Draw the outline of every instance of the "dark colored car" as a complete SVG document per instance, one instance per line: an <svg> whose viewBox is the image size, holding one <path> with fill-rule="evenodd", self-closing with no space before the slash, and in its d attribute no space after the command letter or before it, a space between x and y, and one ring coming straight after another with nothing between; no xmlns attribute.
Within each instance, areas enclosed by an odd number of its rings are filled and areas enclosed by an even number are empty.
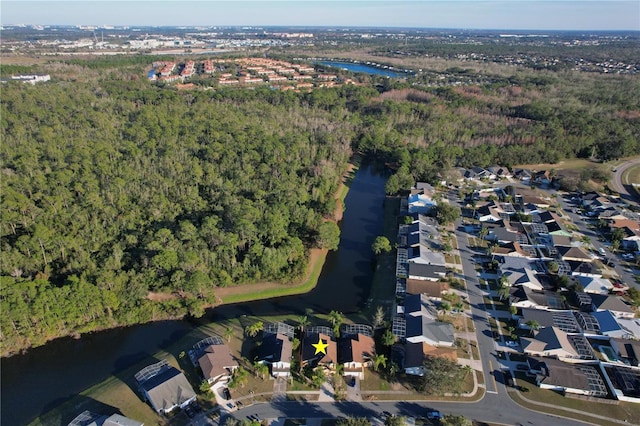
<svg viewBox="0 0 640 426"><path fill-rule="evenodd" d="M223 391L224 397L226 400L230 400L231 399L231 395L229 390L228 388L224 388Z"/></svg>
<svg viewBox="0 0 640 426"><path fill-rule="evenodd" d="M193 418L195 415L196 414L195 411L191 405L187 405L184 409L184 411L189 418Z"/></svg>
<svg viewBox="0 0 640 426"><path fill-rule="evenodd" d="M512 387L514 384L513 377L511 371L507 369L503 370L502 369L502 373L504 380L505 385Z"/></svg>

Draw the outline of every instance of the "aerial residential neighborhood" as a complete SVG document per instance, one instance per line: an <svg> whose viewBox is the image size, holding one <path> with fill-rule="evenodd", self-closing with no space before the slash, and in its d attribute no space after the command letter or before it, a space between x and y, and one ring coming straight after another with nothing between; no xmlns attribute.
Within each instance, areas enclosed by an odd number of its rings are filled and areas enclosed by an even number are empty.
<svg viewBox="0 0 640 426"><path fill-rule="evenodd" d="M191 60L181 63L162 61L153 62L147 76L150 81L160 83L189 83L191 77L210 75L217 78L217 86L250 86L258 84L267 84L273 87L277 86L282 90L294 90L332 87L344 84L355 84L356 82L349 78L341 78L339 82L336 74L318 73L314 67L303 63L299 64L263 58L242 58L233 60L225 59L208 59L197 63ZM178 88L186 88L191 86L182 85Z"/></svg>
<svg viewBox="0 0 640 426"><path fill-rule="evenodd" d="M134 375L139 397L166 418L206 419L240 415L251 411L257 397L243 389L249 379L272 384L265 395L275 403L297 395L308 401L358 401L364 404L377 399L368 384L387 364L395 367L385 379L409 383L427 375L431 360L440 359L472 380L460 393L472 400L480 393L503 392L496 387L496 381L520 393L533 386L567 395L639 404L640 356L640 327L633 297L626 292L637 284L620 275L606 257L585 237L588 226L576 224L567 211L581 212L591 222L613 234L620 226L637 230L637 215L606 195L560 193L550 188L552 182L522 185L511 173L500 177L475 167L476 181L469 185L468 178L434 187L421 181L394 197L398 203L395 279L387 284L395 296L372 324L349 323L339 312L332 312L324 324L315 324L306 316L278 322L245 321L244 336L210 334L186 350L200 390L207 389L215 404L201 403L183 373L163 360L148 366ZM462 217L451 223L437 220L436 209L444 204L461 208ZM638 256L638 247L629 240L623 244L625 259ZM438 424L439 411L423 414L425 424ZM96 414L82 413L70 424L76 425ZM246 416L255 421L270 421L263 413ZM300 392L299 380L311 387ZM492 361L493 371L486 371L485 362ZM596 200L602 205L594 206L589 201ZM240 337L241 349L234 343Z"/></svg>
<svg viewBox="0 0 640 426"><path fill-rule="evenodd" d="M97 2L3 2L0 44L0 213L0 423L12 426L494 426L640 425L640 63L638 55L640 3L627 1L550 2L479 1Z"/></svg>

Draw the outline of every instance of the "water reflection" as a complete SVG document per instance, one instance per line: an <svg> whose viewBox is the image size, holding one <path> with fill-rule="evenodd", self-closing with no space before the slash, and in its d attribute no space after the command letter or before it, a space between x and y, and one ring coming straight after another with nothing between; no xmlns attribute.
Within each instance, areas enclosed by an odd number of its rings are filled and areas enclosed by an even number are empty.
<svg viewBox="0 0 640 426"><path fill-rule="evenodd" d="M191 331L194 327L186 321L165 321L83 335L80 339L62 338L24 354L1 360L1 407L2 423L8 425L25 424L87 388L145 359ZM286 313L302 315L308 307L317 313L327 313L332 310L348 313L357 312L367 300L373 272L371 246L375 236L381 232L385 177L370 165L363 165L350 184L350 190L345 200L345 210L341 227L342 231L339 250L328 254L316 288L307 294L219 307L209 314L214 319L253 315L263 316Z"/></svg>

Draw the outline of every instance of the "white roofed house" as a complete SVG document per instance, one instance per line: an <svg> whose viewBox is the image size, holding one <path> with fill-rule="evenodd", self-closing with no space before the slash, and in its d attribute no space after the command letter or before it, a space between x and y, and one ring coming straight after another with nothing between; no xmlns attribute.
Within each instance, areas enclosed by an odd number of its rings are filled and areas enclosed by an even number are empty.
<svg viewBox="0 0 640 426"><path fill-rule="evenodd" d="M535 290L542 290L544 289L542 285L538 279L535 272L531 269L527 267L519 269L510 269L503 271L503 275L506 276L509 282L510 286L516 286L520 285L528 287Z"/></svg>
<svg viewBox="0 0 640 426"><path fill-rule="evenodd" d="M425 294L418 295L408 295L405 299L405 305L401 307L402 312L402 316L394 319L394 335L411 343L419 343L423 342L436 347L453 347L455 342L454 335L454 330L452 324L438 320L437 305Z"/></svg>
<svg viewBox="0 0 640 426"><path fill-rule="evenodd" d="M423 316L406 316L406 342L417 343L423 342L435 346L453 347L455 343L454 330L453 325L450 323L435 321Z"/></svg>
<svg viewBox="0 0 640 426"><path fill-rule="evenodd" d="M154 410L163 414L167 414L177 408L183 408L188 405L196 399L196 394L184 374L164 361L159 362L151 365L136 373L135 377L139 388L144 397L151 405Z"/></svg>
<svg viewBox="0 0 640 426"><path fill-rule="evenodd" d="M575 278L583 289L584 292L587 293L607 295L614 287L612 283L607 279L600 277L594 277L576 276Z"/></svg>
<svg viewBox="0 0 640 426"><path fill-rule="evenodd" d="M600 311L609 310L616 318L622 318L631 319L635 317L635 313L631 307L623 301L622 297L611 295L591 294L592 304L592 309L597 312Z"/></svg>
<svg viewBox="0 0 640 426"><path fill-rule="evenodd" d="M443 254L439 252L432 251L422 244L417 246L409 247L407 249L407 261L409 262L432 265L437 265L444 266L446 262Z"/></svg>
<svg viewBox="0 0 640 426"><path fill-rule="evenodd" d="M494 175L497 179L503 178L507 179L511 177L512 177L512 175L510 171L507 167L503 166L496 165L492 165L492 166L487 167L487 170Z"/></svg>
<svg viewBox="0 0 640 426"><path fill-rule="evenodd" d="M579 360L590 360L595 358L594 354L589 343L585 337L577 334L569 334L554 326L541 328L533 337L521 337L520 341L525 354L532 356L539 356L557 358L569 362L575 362Z"/></svg>
<svg viewBox="0 0 640 426"><path fill-rule="evenodd" d="M126 417L119 414L113 414L109 416L95 413L87 410L81 413L72 420L67 426L144 426L143 423Z"/></svg>
<svg viewBox="0 0 640 426"><path fill-rule="evenodd" d="M526 307L540 309L555 309L559 310L566 309L565 303L557 293L553 292L536 290L524 285L520 285L509 288L509 304L518 308L524 308Z"/></svg>
<svg viewBox="0 0 640 426"><path fill-rule="evenodd" d="M408 195L408 210L409 214L417 213L422 214L428 214L432 209L436 207L437 202L427 195L422 193Z"/></svg>

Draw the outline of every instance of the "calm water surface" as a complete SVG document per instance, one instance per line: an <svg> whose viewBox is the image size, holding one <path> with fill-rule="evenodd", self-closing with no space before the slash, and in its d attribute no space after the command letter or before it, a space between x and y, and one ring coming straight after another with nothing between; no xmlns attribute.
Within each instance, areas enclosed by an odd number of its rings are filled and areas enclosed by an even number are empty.
<svg viewBox="0 0 640 426"><path fill-rule="evenodd" d="M61 338L26 353L1 360L1 378L0 413L3 426L24 425L87 388L145 359L152 360L151 355L193 330L193 325L185 321L165 321L83 335L80 339ZM302 314L308 307L321 314L336 310L346 313L357 312L367 300L373 272L371 246L375 236L381 233L382 227L385 177L375 171L372 166L363 165L355 176L345 201L346 207L341 225L342 233L338 251L328 253L317 287L308 294L219 307L208 314L214 319L232 318L242 315L263 315L289 313Z"/></svg>
<svg viewBox="0 0 640 426"><path fill-rule="evenodd" d="M324 65L329 66L336 68L345 69L349 71L354 72L364 73L376 75L381 75L394 78L404 78L408 77L412 75L411 73L406 73L394 71L369 65L353 63L349 62L329 61L321 61L317 63Z"/></svg>

